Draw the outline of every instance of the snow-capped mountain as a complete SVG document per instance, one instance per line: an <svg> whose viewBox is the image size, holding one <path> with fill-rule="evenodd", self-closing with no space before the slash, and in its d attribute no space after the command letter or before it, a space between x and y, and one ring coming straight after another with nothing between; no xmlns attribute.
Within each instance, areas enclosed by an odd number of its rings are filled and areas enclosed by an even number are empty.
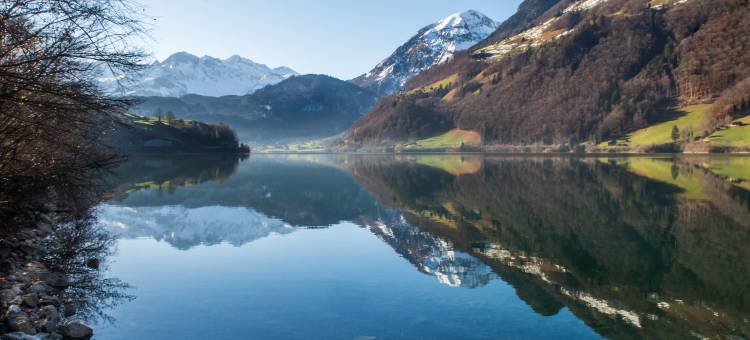
<svg viewBox="0 0 750 340"><path fill-rule="evenodd" d="M405 44L401 46L390 56L379 64L371 71L352 80L356 84L374 91L379 95L383 95L401 91L409 78L431 67L445 62L451 59L456 51L465 50L473 46L494 32L500 25L488 17L474 10L470 10L462 13L456 13L422 29Z"/></svg>
<svg viewBox="0 0 750 340"><path fill-rule="evenodd" d="M486 285L497 276L492 269L477 258L469 254L456 249L451 242L443 238L421 230L417 227L408 223L398 211L391 209L385 209L377 220L363 226L390 246L405 259L414 265L420 272L433 276L442 284L452 287L479 288Z"/></svg>
<svg viewBox="0 0 750 340"><path fill-rule="evenodd" d="M98 208L97 215L101 224L111 232L118 236L127 238L152 237L157 240L166 242L179 249L187 249L199 245L213 245L224 243L240 246L259 239L275 234L282 235L294 232L295 228L278 219L269 217L257 211L242 207L206 206L207 207L189 208L182 205L153 207L128 207L105 204Z"/></svg>
<svg viewBox="0 0 750 340"><path fill-rule="evenodd" d="M199 57L185 52L180 52L172 55L163 61L157 61L138 74L131 74L123 76L113 76L104 72L104 76L98 80L106 91L124 95L178 97L188 94L197 94L207 96L242 95L249 94L267 85L272 85L278 83L287 78L298 74L293 70L287 67L270 68L267 66L236 55L226 59L220 59L208 56ZM119 87L117 79L122 80Z"/></svg>

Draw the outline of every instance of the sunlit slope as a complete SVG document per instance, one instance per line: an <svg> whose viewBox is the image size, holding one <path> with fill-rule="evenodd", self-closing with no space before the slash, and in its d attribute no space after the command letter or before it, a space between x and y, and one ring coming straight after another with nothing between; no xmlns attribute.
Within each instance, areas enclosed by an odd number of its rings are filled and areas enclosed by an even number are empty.
<svg viewBox="0 0 750 340"><path fill-rule="evenodd" d="M480 147L482 144L482 139L479 133L475 131L456 129L454 129L446 133L435 137L419 140L412 144L405 146L404 150L426 150L449 149L457 149L463 147Z"/></svg>
<svg viewBox="0 0 750 340"><path fill-rule="evenodd" d="M440 89L449 88L451 85L459 80L458 74L454 74L443 79L435 82L426 86L414 89L408 92L408 94L412 94L420 92L427 92L425 93L433 92Z"/></svg>
<svg viewBox="0 0 750 340"><path fill-rule="evenodd" d="M727 147L745 147L750 146L750 115L734 122L726 129L717 131L711 135L708 139L712 145Z"/></svg>
<svg viewBox="0 0 750 340"><path fill-rule="evenodd" d="M679 109L682 115L675 119L656 124L643 129L638 130L624 138L613 141L608 141L600 144L599 147L629 147L633 148L672 143L674 141L672 133L675 126L681 132L677 140L679 142L685 141L692 136L700 135L702 126L707 118L712 105L703 104L697 105L686 106Z"/></svg>

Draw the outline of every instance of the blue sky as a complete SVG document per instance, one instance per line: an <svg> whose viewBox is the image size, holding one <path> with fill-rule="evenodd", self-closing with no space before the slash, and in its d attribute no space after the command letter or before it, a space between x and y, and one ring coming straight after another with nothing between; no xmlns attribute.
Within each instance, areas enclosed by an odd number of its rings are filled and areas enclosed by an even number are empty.
<svg viewBox="0 0 750 340"><path fill-rule="evenodd" d="M237 54L271 66L289 66L302 73L320 73L348 79L367 71L387 56L421 28L452 13L475 9L498 21L503 20L514 13L521 0L273 0L139 0L145 6L144 13L153 18L152 37L146 48L160 61L175 52L186 51L200 56L207 55L224 58Z"/></svg>

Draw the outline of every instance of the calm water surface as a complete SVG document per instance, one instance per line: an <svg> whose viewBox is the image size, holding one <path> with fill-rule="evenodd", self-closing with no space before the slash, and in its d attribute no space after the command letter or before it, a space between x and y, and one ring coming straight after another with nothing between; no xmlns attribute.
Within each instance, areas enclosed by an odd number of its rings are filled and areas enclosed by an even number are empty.
<svg viewBox="0 0 750 340"><path fill-rule="evenodd" d="M113 182L111 200L98 207L99 222L118 237L116 254L109 259L109 275L130 284L134 298L106 311L115 321L97 325L97 339L329 339L460 338L573 339L604 338L748 338L750 331L750 159L738 157L646 158L541 158L464 155L416 156L255 156L245 161L223 158L135 158L122 166Z"/></svg>

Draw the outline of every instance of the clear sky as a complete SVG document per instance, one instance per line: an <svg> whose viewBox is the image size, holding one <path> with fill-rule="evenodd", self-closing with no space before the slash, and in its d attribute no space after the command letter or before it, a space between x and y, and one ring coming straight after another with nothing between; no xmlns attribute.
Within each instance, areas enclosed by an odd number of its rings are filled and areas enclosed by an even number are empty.
<svg viewBox="0 0 750 340"><path fill-rule="evenodd" d="M143 0L138 1L145 6L144 11L153 23L150 43L147 48L155 58L162 60L174 52L185 51L201 56L206 55L223 58L238 54L269 66L289 66L301 73L320 73L348 79L368 71L423 27L453 13L475 9L498 21L502 21L514 13L521 0Z"/></svg>

